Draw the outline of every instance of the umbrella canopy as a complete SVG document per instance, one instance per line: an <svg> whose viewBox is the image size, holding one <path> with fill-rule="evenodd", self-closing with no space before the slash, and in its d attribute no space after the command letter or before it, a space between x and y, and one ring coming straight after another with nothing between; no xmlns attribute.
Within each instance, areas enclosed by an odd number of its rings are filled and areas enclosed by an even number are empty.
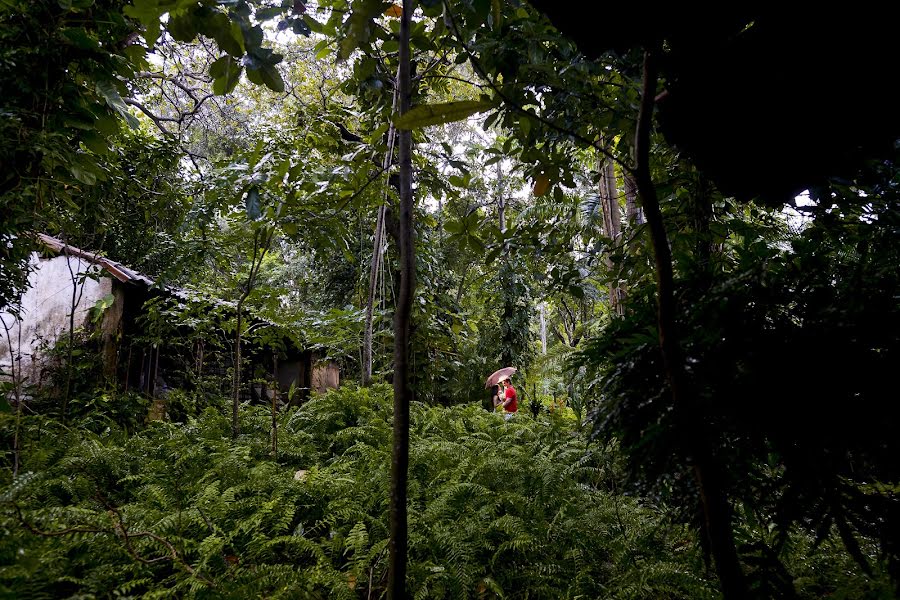
<svg viewBox="0 0 900 600"><path fill-rule="evenodd" d="M517 372L517 368L513 367L505 367L500 369L489 376L486 381L485 388L490 387L507 378L513 374Z"/></svg>

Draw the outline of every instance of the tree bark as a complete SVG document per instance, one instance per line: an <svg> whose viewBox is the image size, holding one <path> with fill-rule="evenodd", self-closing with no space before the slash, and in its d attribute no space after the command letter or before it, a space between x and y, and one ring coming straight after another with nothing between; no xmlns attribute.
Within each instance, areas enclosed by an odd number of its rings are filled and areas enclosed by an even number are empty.
<svg viewBox="0 0 900 600"><path fill-rule="evenodd" d="M546 315L546 303L542 302L540 305L540 336L541 342L542 354L546 355L547 351L547 338Z"/></svg>
<svg viewBox="0 0 900 600"><path fill-rule="evenodd" d="M621 238L621 220L614 166L613 162L601 154L599 160L599 170L600 174L599 191L602 212L604 235L611 240L613 248L619 245ZM618 315L624 315L624 307L622 303L624 296L624 290L617 285L617 280L609 283L609 296L610 308ZM607 252L604 262L611 273L615 267Z"/></svg>
<svg viewBox="0 0 900 600"><path fill-rule="evenodd" d="M637 194L637 184L632 174L626 171L623 176L624 184L624 190L626 201L626 220L630 226L641 225L645 223L643 212L638 201Z"/></svg>
<svg viewBox="0 0 900 600"><path fill-rule="evenodd" d="M399 243L400 280L394 320L394 405L390 508L390 527L388 585L388 599L398 600L406 598L407 553L408 549L407 492L409 454L409 407L413 396L409 379L409 353L410 321L415 282L415 264L413 232L412 145L411 131L402 129L399 133L399 178L400 182ZM407 112L411 106L411 61L410 32L414 0L403 0L399 33L399 71L398 82L399 114Z"/></svg>
<svg viewBox="0 0 900 600"><path fill-rule="evenodd" d="M659 342L666 376L675 409L680 414L682 422L690 426L691 431L687 431L689 448L694 460L693 471L700 493L706 529L725 600L742 600L747 597L746 584L734 543L730 519L730 506L718 471L715 467L704 427L697 421L698 417L685 387L680 343L676 329L676 312L672 258L658 200L650 171L649 152L651 123L658 76L655 51L646 49L644 56L643 75L643 87L635 141L636 163L634 173L638 194L650 231L655 260L658 297L658 328Z"/></svg>

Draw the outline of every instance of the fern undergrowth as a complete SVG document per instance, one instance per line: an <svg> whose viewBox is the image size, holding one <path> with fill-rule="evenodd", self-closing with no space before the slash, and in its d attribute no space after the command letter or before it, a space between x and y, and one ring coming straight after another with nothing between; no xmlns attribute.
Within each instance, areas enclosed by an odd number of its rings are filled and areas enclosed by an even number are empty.
<svg viewBox="0 0 900 600"><path fill-rule="evenodd" d="M231 440L228 417L211 407L185 423L156 422L131 435L112 426L100 432L37 416L24 419L20 475L13 481L7 469L0 501L0 595L21 598L383 598L387 566L391 396L387 386L364 389L341 388L280 415L278 454L272 457L269 442L270 413L263 407L244 406L240 438ZM409 586L415 598L707 598L718 595L691 531L666 519L662 511L616 490L619 464L615 448L592 445L560 415L520 416L508 422L471 404L447 408L416 404L412 409L409 499ZM3 436L12 426L2 420Z"/></svg>

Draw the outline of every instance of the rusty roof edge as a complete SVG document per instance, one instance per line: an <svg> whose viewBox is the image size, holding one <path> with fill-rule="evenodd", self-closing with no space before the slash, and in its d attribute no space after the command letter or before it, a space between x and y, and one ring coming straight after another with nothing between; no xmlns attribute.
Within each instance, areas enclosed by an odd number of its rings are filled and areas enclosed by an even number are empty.
<svg viewBox="0 0 900 600"><path fill-rule="evenodd" d="M118 280L124 283L139 283L150 287L156 283L153 279L139 272L133 270L115 261L101 256L97 253L91 253L80 248L68 244L57 238L39 232L36 237L42 244L54 252L67 254L83 258L94 264L100 266Z"/></svg>
<svg viewBox="0 0 900 600"><path fill-rule="evenodd" d="M39 232L36 237L44 245L56 253L65 253L83 258L101 267L111 275L121 282L143 284L149 288L156 286L155 280L137 271L131 269L113 260L103 257L96 253L91 253L66 243L54 237ZM218 298L208 296L201 291L167 285L159 285L158 290L185 301L206 301L228 309L236 310L236 303ZM254 319L276 327L286 328L287 326L256 315L251 315Z"/></svg>

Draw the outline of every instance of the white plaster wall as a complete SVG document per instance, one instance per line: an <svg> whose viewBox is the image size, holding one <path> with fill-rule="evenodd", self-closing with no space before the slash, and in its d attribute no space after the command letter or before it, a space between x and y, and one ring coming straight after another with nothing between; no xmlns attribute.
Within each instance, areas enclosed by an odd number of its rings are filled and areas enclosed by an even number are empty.
<svg viewBox="0 0 900 600"><path fill-rule="evenodd" d="M87 273L95 275L104 272L100 268L79 257L58 256L46 259L34 253L30 259L34 268L29 277L30 286L22 298L22 321L17 321L10 313L0 311L0 317L10 329L8 338L5 328L0 325L0 372L7 381L11 370L10 344L14 356L19 358L20 365L17 369L22 376L24 384L36 384L40 370L39 349L43 341L52 345L59 337L68 333L73 288L76 288L75 327L83 326L88 318L88 311L101 299L112 291L113 281L105 275L96 279L78 277ZM77 283L73 282L67 262L71 264L71 270L76 276Z"/></svg>

